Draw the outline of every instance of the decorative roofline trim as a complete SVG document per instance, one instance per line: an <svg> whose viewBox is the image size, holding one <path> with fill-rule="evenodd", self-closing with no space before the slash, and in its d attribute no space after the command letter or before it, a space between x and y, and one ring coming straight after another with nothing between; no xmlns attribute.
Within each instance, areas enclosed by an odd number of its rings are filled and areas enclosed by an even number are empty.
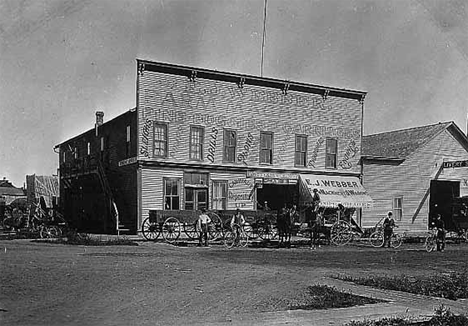
<svg viewBox="0 0 468 326"><path fill-rule="evenodd" d="M148 61L148 60L137 59L138 71L141 75L145 71L149 71L176 75L185 76L190 79L193 71L196 71L196 78L224 81L239 84L239 80L243 78L242 86L246 84L250 85L274 88L284 92L285 86L285 81L277 79L232 73L222 72L214 70L177 65L165 63ZM361 102L367 92L343 89L296 82L288 82L288 86L287 91L295 91L320 95L323 96L327 90L329 96L355 99Z"/></svg>

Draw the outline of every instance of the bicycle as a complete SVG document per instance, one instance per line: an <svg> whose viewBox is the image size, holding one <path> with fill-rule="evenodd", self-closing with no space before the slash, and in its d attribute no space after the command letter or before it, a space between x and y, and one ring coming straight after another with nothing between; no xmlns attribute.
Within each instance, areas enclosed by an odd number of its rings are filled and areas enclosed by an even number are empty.
<svg viewBox="0 0 468 326"><path fill-rule="evenodd" d="M431 252L435 250L437 246L437 229L433 228L434 229L430 229L427 236L426 235L424 246L427 252Z"/></svg>
<svg viewBox="0 0 468 326"><path fill-rule="evenodd" d="M245 231L243 227L237 224L234 224L231 228L231 230L225 233L224 236L224 244L227 248L231 248L235 246L247 247L249 240L248 234Z"/></svg>
<svg viewBox="0 0 468 326"><path fill-rule="evenodd" d="M384 243L384 234L383 230L377 230L371 234L369 238L370 244L374 247L383 247ZM395 249L399 248L402 244L403 240L403 237L397 233L393 232L390 238L390 246Z"/></svg>

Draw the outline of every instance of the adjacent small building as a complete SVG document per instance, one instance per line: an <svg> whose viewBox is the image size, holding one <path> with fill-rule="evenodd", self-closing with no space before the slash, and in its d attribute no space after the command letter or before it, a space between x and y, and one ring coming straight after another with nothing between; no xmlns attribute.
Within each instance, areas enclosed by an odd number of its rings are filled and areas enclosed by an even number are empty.
<svg viewBox="0 0 468 326"><path fill-rule="evenodd" d="M235 209L250 210L262 209L266 200L273 210L292 204L304 206L310 201L310 190L317 188L322 198L322 205L334 209L340 202L347 207L359 209L373 205L361 183L361 142L365 92L341 89L288 81L141 60L137 60L136 108L104 123L102 111L97 113L95 127L58 145L60 165L60 198L65 217L80 229L99 232L112 232L124 228L135 234L140 229L141 224L151 211L194 211L204 208L222 211Z"/></svg>
<svg viewBox="0 0 468 326"><path fill-rule="evenodd" d="M46 206L46 208L51 208L55 207L58 203L59 191L59 184L57 175L45 176L34 175L26 175L26 192L28 203L32 203L36 204L41 202L43 206Z"/></svg>
<svg viewBox="0 0 468 326"><path fill-rule="evenodd" d="M389 210L393 211L396 222L399 227L398 231L416 234L426 232L430 224L439 213L445 218L447 227L452 227L452 207L453 199L461 196L468 195L468 140L466 136L453 121L430 125L364 136L362 143L363 184L375 202L373 209L363 212L362 227L372 227L381 220Z"/></svg>

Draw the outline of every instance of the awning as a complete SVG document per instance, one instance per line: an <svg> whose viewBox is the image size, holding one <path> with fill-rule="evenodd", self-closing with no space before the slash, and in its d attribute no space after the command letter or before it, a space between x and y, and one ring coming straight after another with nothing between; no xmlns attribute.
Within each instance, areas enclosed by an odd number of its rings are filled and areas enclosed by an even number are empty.
<svg viewBox="0 0 468 326"><path fill-rule="evenodd" d="M305 205L312 203L312 197L313 189L317 189L321 199L320 206L325 207L337 207L340 203L345 207L351 208L369 207L373 207L373 201L357 177L341 176L308 175L304 174L300 174L300 204Z"/></svg>

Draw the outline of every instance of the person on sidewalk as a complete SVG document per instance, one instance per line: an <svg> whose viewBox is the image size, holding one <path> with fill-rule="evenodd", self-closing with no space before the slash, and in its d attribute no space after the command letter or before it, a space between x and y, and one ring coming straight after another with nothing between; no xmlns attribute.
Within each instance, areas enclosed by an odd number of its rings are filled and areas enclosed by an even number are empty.
<svg viewBox="0 0 468 326"><path fill-rule="evenodd" d="M208 228L211 221L210 217L206 214L206 209L202 208L197 222L197 226L199 233L199 246L203 245L208 246Z"/></svg>
<svg viewBox="0 0 468 326"><path fill-rule="evenodd" d="M446 238L445 222L444 221L441 216L441 214L437 214L437 219L435 223L435 227L437 228L436 243L437 241L437 251L439 251L443 252L445 248Z"/></svg>
<svg viewBox="0 0 468 326"><path fill-rule="evenodd" d="M382 245L382 248L386 246L390 248L391 243L391 239L395 225L395 223L393 217L393 212L389 211L383 223L383 227L384 241Z"/></svg>
<svg viewBox="0 0 468 326"><path fill-rule="evenodd" d="M235 241L237 245L239 241L241 234L241 228L243 228L245 223L245 219L239 208L236 208L236 213L232 216L230 224L231 230L234 232L235 236Z"/></svg>

